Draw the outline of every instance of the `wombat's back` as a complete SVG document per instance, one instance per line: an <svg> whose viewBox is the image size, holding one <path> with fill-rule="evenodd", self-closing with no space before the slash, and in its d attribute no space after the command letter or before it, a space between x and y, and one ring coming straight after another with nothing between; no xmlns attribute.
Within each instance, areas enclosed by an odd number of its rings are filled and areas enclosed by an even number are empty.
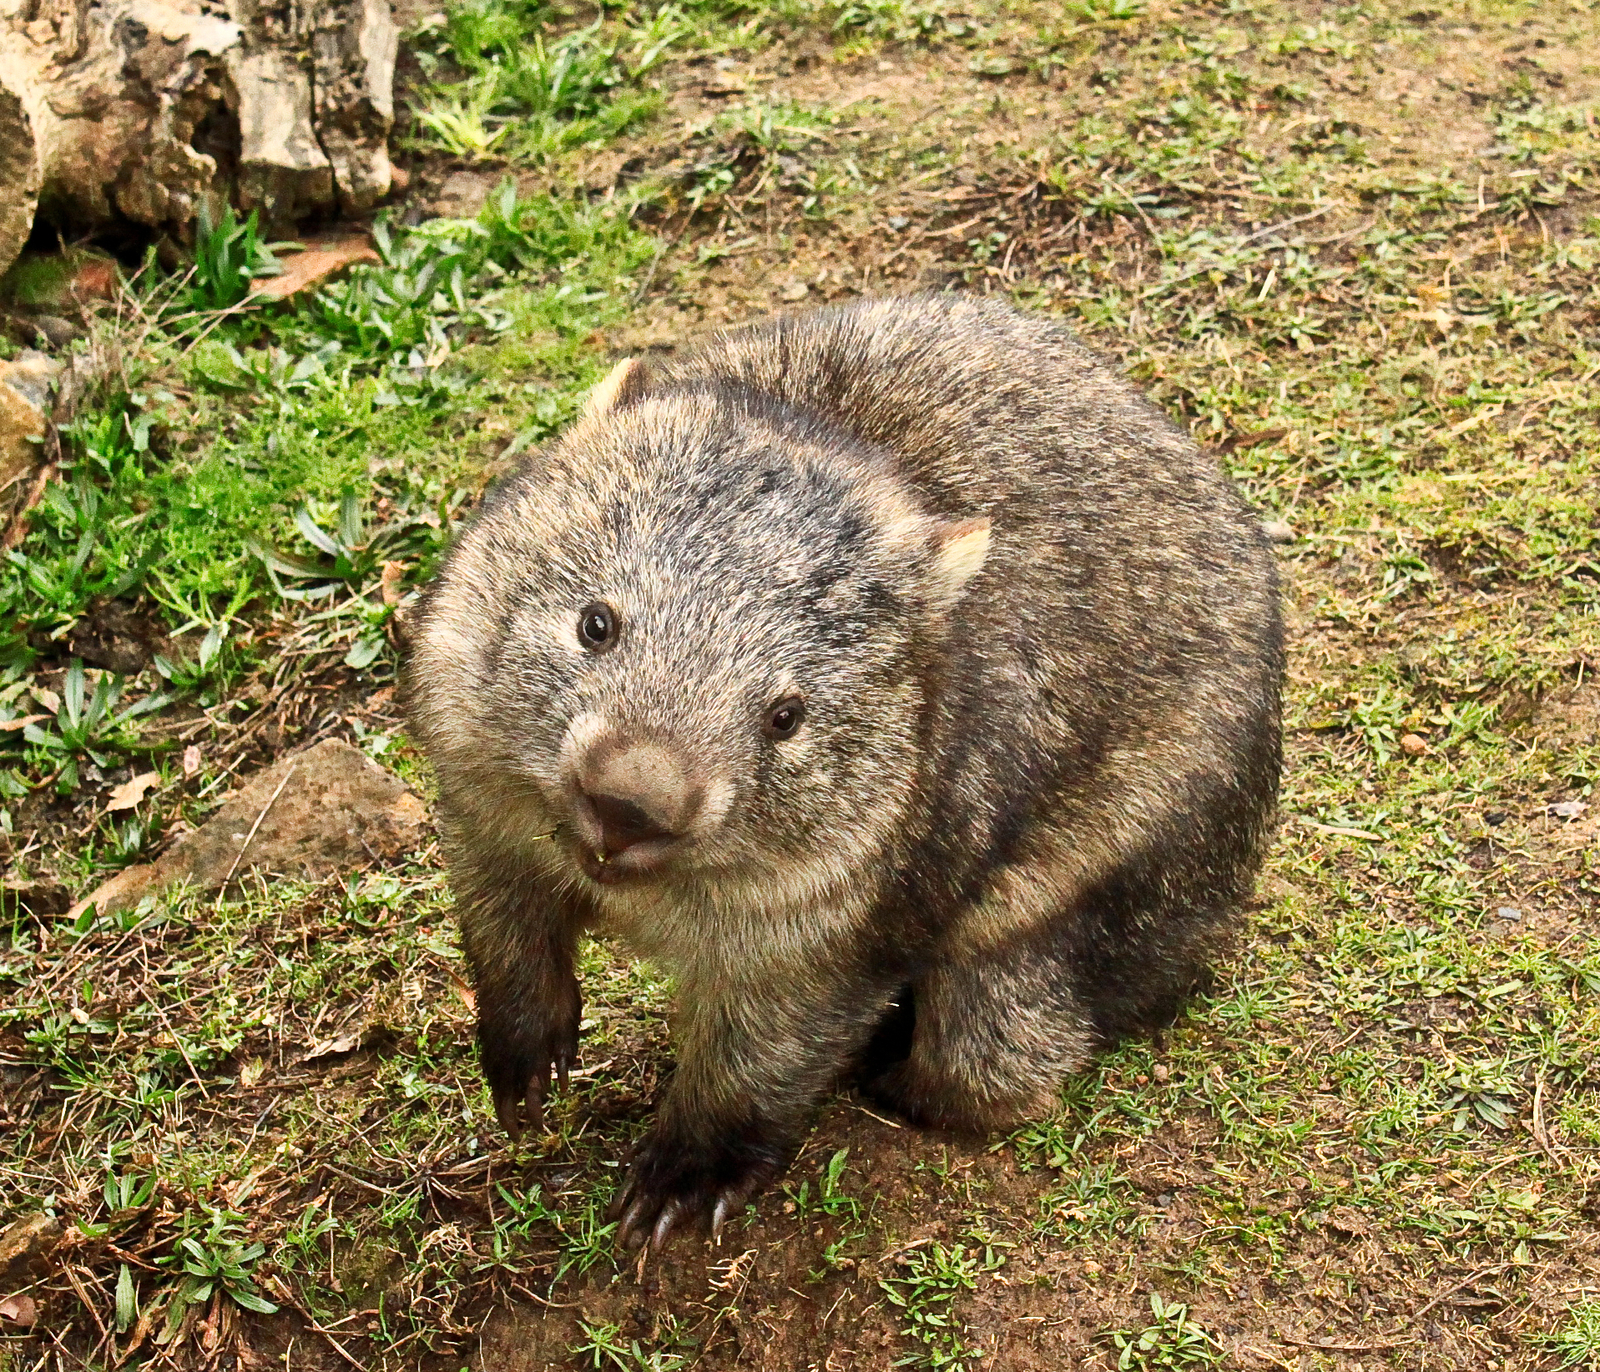
<svg viewBox="0 0 1600 1372"><path fill-rule="evenodd" d="M662 380L720 379L737 382L832 419L853 434L892 452L928 502L943 513L968 513L1006 501L1009 521L1060 516L1063 494L1106 508L1149 505L1144 483L1153 479L1192 483L1189 500L1210 489L1234 514L1240 508L1215 469L1138 391L1053 321L998 304L949 295L918 295L835 307L724 332L660 368Z"/></svg>

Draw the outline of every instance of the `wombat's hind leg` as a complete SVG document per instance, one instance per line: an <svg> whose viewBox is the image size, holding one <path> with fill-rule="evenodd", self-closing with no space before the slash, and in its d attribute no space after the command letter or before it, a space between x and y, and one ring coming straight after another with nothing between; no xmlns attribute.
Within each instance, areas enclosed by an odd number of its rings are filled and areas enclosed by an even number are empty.
<svg viewBox="0 0 1600 1372"><path fill-rule="evenodd" d="M916 1123L982 1134L1052 1110L1062 1079L1087 1064L1098 1040L1087 1011L1074 992L1072 978L1056 949L1038 936L975 955L966 953L928 971L914 988L914 1027L910 1055L868 1082L865 1090Z"/></svg>

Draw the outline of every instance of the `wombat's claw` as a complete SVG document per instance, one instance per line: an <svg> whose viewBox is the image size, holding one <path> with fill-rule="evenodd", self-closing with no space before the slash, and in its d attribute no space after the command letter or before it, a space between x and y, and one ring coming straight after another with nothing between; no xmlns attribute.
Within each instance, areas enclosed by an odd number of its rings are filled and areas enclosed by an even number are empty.
<svg viewBox="0 0 1600 1372"><path fill-rule="evenodd" d="M676 1202L668 1202L662 1211L650 1235L650 1245L656 1252L662 1249L682 1214L682 1207Z"/></svg>
<svg viewBox="0 0 1600 1372"><path fill-rule="evenodd" d="M515 1096L497 1093L494 1098L494 1108L497 1121L513 1143L520 1141L523 1130L518 1114L518 1102Z"/></svg>
<svg viewBox="0 0 1600 1372"><path fill-rule="evenodd" d="M642 1251L641 1257L663 1249L680 1221L691 1213L687 1205L679 1199L654 1193L642 1179L637 1161L608 1209L608 1218L617 1220L616 1243L626 1252Z"/></svg>
<svg viewBox="0 0 1600 1372"><path fill-rule="evenodd" d="M637 1196L629 1204L618 1225L616 1242L627 1252L642 1252L641 1256L663 1251L673 1235L692 1214L688 1206L676 1200L669 1199L657 1210L654 1201L646 1196Z"/></svg>
<svg viewBox="0 0 1600 1372"><path fill-rule="evenodd" d="M496 1119L514 1143L522 1138L526 1128L539 1132L545 1127L544 1106L554 1076L563 1091L568 1087L571 1068L578 1055L582 1002L576 980L568 978L539 995L531 1006L508 1000L504 995L481 1001L478 1034L479 1054L489 1086Z"/></svg>
<svg viewBox="0 0 1600 1372"><path fill-rule="evenodd" d="M535 1071L521 1097L510 1091L495 1093L494 1105L497 1120L514 1143L520 1141L524 1132L523 1117L527 1122L527 1128L537 1133L544 1128L544 1102L551 1085L551 1064L546 1064L542 1069ZM560 1090L564 1092L570 1087L571 1056L563 1052L554 1063L555 1078Z"/></svg>
<svg viewBox="0 0 1600 1372"><path fill-rule="evenodd" d="M703 1145L651 1136L637 1148L626 1178L608 1210L608 1218L618 1221L615 1242L626 1252L659 1253L675 1234L692 1226L707 1226L714 1240L730 1217L738 1213L755 1190L779 1169L774 1158L741 1158L723 1145Z"/></svg>

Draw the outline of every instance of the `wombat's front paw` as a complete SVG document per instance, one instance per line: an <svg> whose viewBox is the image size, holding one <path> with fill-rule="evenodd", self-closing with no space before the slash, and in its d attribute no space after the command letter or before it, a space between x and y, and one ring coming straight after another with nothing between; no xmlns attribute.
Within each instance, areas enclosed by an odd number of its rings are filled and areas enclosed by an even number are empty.
<svg viewBox="0 0 1600 1372"><path fill-rule="evenodd" d="M524 1002L501 1009L481 999L478 1038L480 1057L499 1122L514 1141L522 1137L524 1113L529 1126L537 1130L543 1124L543 1102L550 1085L552 1068L562 1090L567 1089L569 1072L577 1056L581 1003L577 980L570 976L563 986L552 988L542 1002Z"/></svg>
<svg viewBox="0 0 1600 1372"><path fill-rule="evenodd" d="M631 1252L647 1244L658 1252L677 1229L708 1221L714 1238L728 1217L738 1212L749 1198L780 1171L787 1156L783 1147L735 1135L689 1141L657 1125L639 1146L628 1175L611 1204L609 1217L618 1221L617 1243Z"/></svg>

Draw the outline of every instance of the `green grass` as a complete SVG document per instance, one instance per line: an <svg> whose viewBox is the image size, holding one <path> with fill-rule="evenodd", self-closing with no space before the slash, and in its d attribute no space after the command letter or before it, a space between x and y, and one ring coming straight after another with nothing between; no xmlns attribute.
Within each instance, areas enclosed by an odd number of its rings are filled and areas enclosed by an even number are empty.
<svg viewBox="0 0 1600 1372"><path fill-rule="evenodd" d="M464 499L479 489L490 443L537 444L565 420L599 364L590 337L621 313L654 248L617 208L594 209L552 196L517 202L507 184L476 220L434 221L415 230L379 229L380 264L359 265L300 304L219 315L168 305L174 289L150 269L130 287L153 320L119 384L66 431L62 479L48 487L27 540L0 565L0 614L6 718L37 711L32 671L55 665L81 621L108 598L145 596L158 607L175 648L159 657L144 686L216 705L231 684L273 650L258 641L276 606L314 608L322 635L353 666L386 671L394 660L385 632L397 602L428 572ZM0 733L0 768L9 764L12 792L58 770L51 750L29 740L34 731ZM178 279L179 291L235 294L236 262ZM397 564L399 579L380 585L386 563ZM492 429L475 418L491 408L499 415Z"/></svg>
<svg viewBox="0 0 1600 1372"><path fill-rule="evenodd" d="M687 29L680 11L668 6L649 18L607 27L604 20L555 36L545 36L552 17L547 5L483 0L450 9L422 51L436 68L441 58L464 74L460 81L435 83L416 117L423 132L417 144L469 159L497 157L534 162L573 148L604 143L644 121L659 106L659 95L642 87L643 80Z"/></svg>
<svg viewBox="0 0 1600 1372"><path fill-rule="evenodd" d="M1600 1366L1600 1302L1589 1301L1574 1306L1566 1323L1542 1342L1556 1357L1558 1366L1565 1368Z"/></svg>
<svg viewBox="0 0 1600 1372"><path fill-rule="evenodd" d="M740 0L676 0L672 3L626 3L608 6L591 22L575 28L568 12L543 0L469 0L431 18L413 35L417 54L432 79L416 109L416 128L408 146L465 160L543 166L574 150L601 145L649 124L664 104L657 70L672 57L724 53L748 55L811 29L837 39L842 56L863 56L888 43L912 44L973 37L977 30L970 17L946 14L943 7L902 0L791 0L769 5Z"/></svg>
<svg viewBox="0 0 1600 1372"><path fill-rule="evenodd" d="M1219 1366L1221 1362L1215 1341L1190 1319L1186 1305L1162 1302L1159 1295L1152 1294L1150 1301L1152 1323L1137 1331L1116 1331L1110 1336L1117 1353L1116 1365L1119 1371L1181 1372L1185 1369Z"/></svg>

